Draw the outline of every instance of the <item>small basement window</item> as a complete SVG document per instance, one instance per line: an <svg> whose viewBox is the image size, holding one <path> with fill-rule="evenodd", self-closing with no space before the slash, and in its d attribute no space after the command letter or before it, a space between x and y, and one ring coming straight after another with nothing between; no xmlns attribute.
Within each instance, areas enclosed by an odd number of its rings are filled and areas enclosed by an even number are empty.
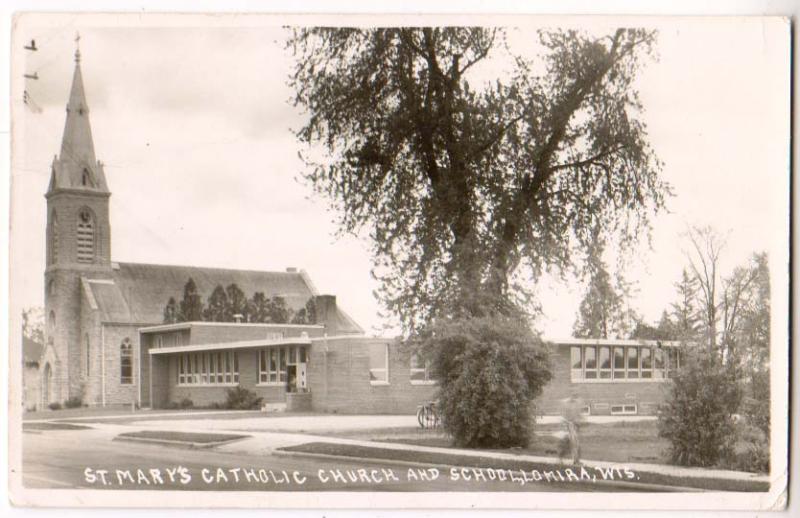
<svg viewBox="0 0 800 518"><path fill-rule="evenodd" d="M637 414L637 404L624 404L622 405L611 405L610 411L611 415L633 415Z"/></svg>

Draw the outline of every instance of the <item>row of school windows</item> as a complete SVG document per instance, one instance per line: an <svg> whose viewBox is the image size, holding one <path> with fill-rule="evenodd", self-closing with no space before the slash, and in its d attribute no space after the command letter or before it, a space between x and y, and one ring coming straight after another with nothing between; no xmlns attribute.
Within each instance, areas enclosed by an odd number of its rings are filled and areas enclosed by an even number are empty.
<svg viewBox="0 0 800 518"><path fill-rule="evenodd" d="M646 379L663 379L673 377L676 371L680 366L680 351L674 348L618 346L572 346L570 351L571 361L571 381L590 380L613 380L622 381Z"/></svg>
<svg viewBox="0 0 800 518"><path fill-rule="evenodd" d="M208 352L184 353L178 356L177 383L181 385L234 384L239 383L239 360L237 351L226 351L222 352ZM281 346L258 349L258 383L263 384L285 384L289 378L288 373L291 367L308 362L308 352L306 346ZM389 382L388 344L371 344L369 350L369 379L372 384L385 384ZM433 383L428 365L416 355L412 355L410 366L410 379L412 383Z"/></svg>

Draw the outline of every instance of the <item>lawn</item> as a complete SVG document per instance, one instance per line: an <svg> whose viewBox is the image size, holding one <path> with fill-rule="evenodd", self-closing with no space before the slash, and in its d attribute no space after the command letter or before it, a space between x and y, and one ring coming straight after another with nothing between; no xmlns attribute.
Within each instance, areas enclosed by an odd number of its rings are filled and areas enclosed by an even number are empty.
<svg viewBox="0 0 800 518"><path fill-rule="evenodd" d="M358 459L397 461L431 464L441 467L450 466L546 472L567 468L578 469L573 466L550 463L499 459L478 456L402 450L356 445L319 442L312 442L303 444L281 448L278 450L303 454L317 454ZM700 477L683 477L658 473L642 472L636 473L635 481L627 481L620 479L604 481L597 479L590 482L573 483L572 487L578 490L611 490L615 486L625 484L628 490L637 490L636 485L641 485L643 490L656 491L670 490L664 487L658 489L650 485L667 486L679 491L683 488L691 488L703 490L725 491L762 492L769 490L769 483L761 481L720 479Z"/></svg>
<svg viewBox="0 0 800 518"><path fill-rule="evenodd" d="M618 462L667 463L664 454L670 443L657 436L657 422L653 421L625 421L608 424L585 423L581 428L580 433L582 455L584 459ZM452 447L452 440L443 433L433 430L423 430L419 428L406 428L404 429L355 431L335 434L330 434L357 439L363 439L438 447ZM533 438L529 447L509 450L513 453L551 457L557 457L560 439L552 434L563 430L563 426L556 424L536 425L536 434Z"/></svg>
<svg viewBox="0 0 800 518"><path fill-rule="evenodd" d="M175 431L147 430L143 431L123 433L116 437L121 438L155 440L193 444L213 444L237 440L249 437L250 436L244 435L217 433L183 432Z"/></svg>

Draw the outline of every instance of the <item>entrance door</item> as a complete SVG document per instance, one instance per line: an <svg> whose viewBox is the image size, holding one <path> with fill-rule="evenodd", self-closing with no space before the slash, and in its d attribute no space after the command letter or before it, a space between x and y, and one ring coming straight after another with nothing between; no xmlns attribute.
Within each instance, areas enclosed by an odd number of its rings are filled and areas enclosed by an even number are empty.
<svg viewBox="0 0 800 518"><path fill-rule="evenodd" d="M296 365L287 365L287 392L297 392L297 369Z"/></svg>

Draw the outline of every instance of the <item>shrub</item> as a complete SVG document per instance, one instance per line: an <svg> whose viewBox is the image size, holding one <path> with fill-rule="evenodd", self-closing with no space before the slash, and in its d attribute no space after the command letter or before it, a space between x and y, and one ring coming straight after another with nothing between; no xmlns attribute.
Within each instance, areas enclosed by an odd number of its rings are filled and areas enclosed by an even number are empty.
<svg viewBox="0 0 800 518"><path fill-rule="evenodd" d="M238 386L227 390L225 408L236 410L247 410L260 408L263 397L258 397L254 392Z"/></svg>
<svg viewBox="0 0 800 518"><path fill-rule="evenodd" d="M767 369L752 373L748 389L748 396L743 403L741 412L749 424L761 430L768 440L770 433L770 371Z"/></svg>
<svg viewBox="0 0 800 518"><path fill-rule="evenodd" d="M53 402L48 405L48 407L49 409L55 411L55 410L59 410L63 407L62 406L59 402Z"/></svg>
<svg viewBox="0 0 800 518"><path fill-rule="evenodd" d="M180 408L178 403L174 401L169 401L164 405L164 409L173 410L178 409Z"/></svg>
<svg viewBox="0 0 800 518"><path fill-rule="evenodd" d="M684 364L673 379L666 402L661 406L658 421L659 435L671 442L667 455L672 463L687 466L713 466L733 455L736 438L736 428L734 416L740 405L743 395L734 361L725 366L717 355L703 351L687 351Z"/></svg>
<svg viewBox="0 0 800 518"><path fill-rule="evenodd" d="M64 407L67 408L78 408L82 406L82 401L81 397L77 396L72 396L64 402Z"/></svg>
<svg viewBox="0 0 800 518"><path fill-rule="evenodd" d="M189 398L184 398L180 401L179 405L180 409L194 408L194 405L193 401Z"/></svg>
<svg viewBox="0 0 800 518"><path fill-rule="evenodd" d="M730 469L755 473L769 473L770 469L770 452L769 443L761 437L745 440L741 449L733 453L727 463L726 468Z"/></svg>
<svg viewBox="0 0 800 518"><path fill-rule="evenodd" d="M533 421L532 404L550 378L548 353L538 337L534 336L525 320L496 316L481 318L450 320L435 325L423 339L422 350L424 356L432 359L432 374L439 382L439 408L444 428L454 439L456 445L466 447L503 447L528 446Z"/></svg>

